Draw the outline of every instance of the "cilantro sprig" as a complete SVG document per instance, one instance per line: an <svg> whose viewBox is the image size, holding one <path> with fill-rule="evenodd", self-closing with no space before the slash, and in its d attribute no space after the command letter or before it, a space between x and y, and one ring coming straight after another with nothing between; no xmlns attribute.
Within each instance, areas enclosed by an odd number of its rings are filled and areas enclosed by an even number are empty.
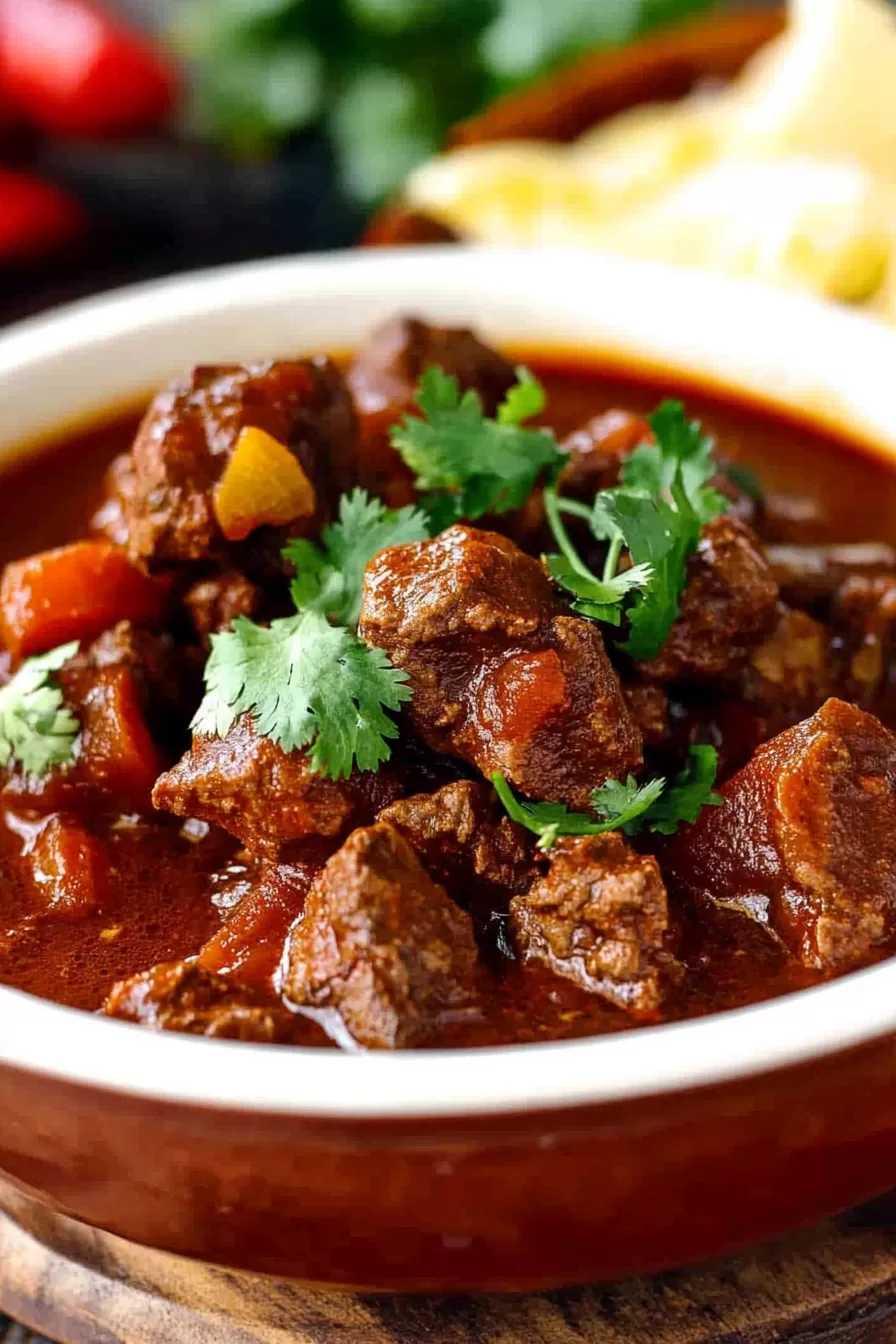
<svg viewBox="0 0 896 1344"><path fill-rule="evenodd" d="M74 762L74 745L79 729L78 718L63 704L63 692L51 676L77 653L79 645L76 641L60 646L45 654L26 660L7 684L0 689L0 767L18 763L27 775L38 778L55 765L64 766Z"/></svg>
<svg viewBox="0 0 896 1344"><path fill-rule="evenodd" d="M625 782L610 779L591 793L592 815L570 811L564 804L549 802L529 802L518 799L503 775L494 773L491 781L510 818L537 836L539 850L549 851L560 836L592 836L618 830L630 836L645 830L666 835L674 834L679 823L696 821L703 807L720 805L724 799L713 789L717 768L717 752L710 746L691 746L688 764L669 787L664 777L658 777L640 786L630 774Z"/></svg>
<svg viewBox="0 0 896 1344"><path fill-rule="evenodd" d="M195 732L223 738L241 714L251 714L257 731L288 751L310 747L312 770L335 780L349 775L355 763L360 770L376 771L391 753L387 741L398 736L398 727L385 711L395 711L412 696L403 671L392 666L386 654L361 642L347 628L332 626L322 614L310 610L271 623L270 627L259 626L243 616L235 619L232 630L213 636L213 648L205 669L206 695L191 725Z"/></svg>
<svg viewBox="0 0 896 1344"><path fill-rule="evenodd" d="M553 485L545 489L546 515L561 554L545 558L553 579L575 596L574 610L588 618L619 626L624 612L629 624L628 637L619 646L635 660L650 660L658 655L680 610L680 598L687 581L687 562L697 547L702 526L724 511L728 501L708 483L717 471L712 457L714 441L697 422L687 420L681 402L666 400L649 419L654 441L640 444L621 466L621 486L599 492L591 507L561 497ZM585 518L595 538L608 544L603 573L599 578L586 567L571 542L563 521L563 512ZM631 567L616 573L623 548L628 551Z"/></svg>
<svg viewBox="0 0 896 1344"><path fill-rule="evenodd" d="M297 572L290 589L297 609L318 611L336 624L356 629L360 616L363 575L368 562L385 547L427 539L430 533L428 521L423 513L411 506L396 510L390 509L361 489L355 489L352 493L341 496L338 521L323 528L319 545L304 539L290 541L282 554Z"/></svg>
<svg viewBox="0 0 896 1344"><path fill-rule="evenodd" d="M522 507L543 473L557 473L565 460L550 430L525 427L523 423L539 413L545 406L544 388L525 368L517 368L517 383L510 389L494 420L485 415L480 395L472 389L461 394L457 379L433 364L424 372L416 398L421 416L408 416L391 430L391 442L415 476L434 533L461 519L474 520L488 514L501 514Z"/></svg>
<svg viewBox="0 0 896 1344"><path fill-rule="evenodd" d="M224 737L240 715L250 714L257 732L289 751L308 748L312 770L333 780L349 776L354 768L374 772L392 754L389 744L400 731L390 715L412 697L405 672L393 666L386 653L361 641L356 635L364 570L370 559L387 546L423 539L430 534L426 518L414 508L392 511L360 490L341 498L338 521L323 530L320 546L306 540L291 540L282 554L297 570L290 589L298 613L263 626L238 616L229 630L212 636L212 650L205 668L206 694L191 724L195 733Z"/></svg>

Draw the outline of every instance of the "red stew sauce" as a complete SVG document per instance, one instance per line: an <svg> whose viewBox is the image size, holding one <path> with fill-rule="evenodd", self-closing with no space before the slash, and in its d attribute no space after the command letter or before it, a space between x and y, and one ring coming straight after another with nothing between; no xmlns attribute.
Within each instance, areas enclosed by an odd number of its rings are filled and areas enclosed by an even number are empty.
<svg viewBox="0 0 896 1344"><path fill-rule="evenodd" d="M896 935L896 599L896 476L892 465L788 421L700 390L551 356L530 361L549 394L544 419L570 454L568 494L585 501L617 479L621 460L648 434L642 418L672 395L716 437L719 462L751 467L762 498L735 473L724 476L729 512L705 527L673 632L658 659L642 667L615 651L616 632L576 615L539 567L546 534L538 490L523 511L381 553L367 569L360 633L406 670L414 695L388 765L341 781L321 780L302 751L284 752L241 718L223 738L190 739L210 637L241 615L263 624L291 611L280 549L289 536L317 537L342 492L359 484L397 508L414 500L413 479L389 445L387 428L409 410L422 368L439 362L494 410L514 377L510 363L471 336L397 319L346 364L318 360L194 370L158 396L144 417L124 416L21 459L1 472L0 684L28 657L75 639L80 647L54 676L79 724L74 761L31 776L12 760L0 773L0 982L64 1004L163 1029L258 1041L369 1048L498 1044L585 1036L718 1011L808 986L890 955ZM498 767L522 798L565 802L576 812L602 779L677 773L695 742L715 746L724 801L672 835L566 837L545 853L504 812L487 781ZM314 488L315 513L234 539L223 535L213 496L244 428L260 428L291 451Z"/></svg>

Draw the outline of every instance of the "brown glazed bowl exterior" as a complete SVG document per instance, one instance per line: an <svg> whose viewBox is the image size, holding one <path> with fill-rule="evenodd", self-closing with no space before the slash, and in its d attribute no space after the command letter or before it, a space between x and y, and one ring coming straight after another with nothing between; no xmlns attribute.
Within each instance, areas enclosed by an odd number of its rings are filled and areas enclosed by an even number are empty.
<svg viewBox="0 0 896 1344"><path fill-rule="evenodd" d="M597 1280L679 1264L792 1228L896 1184L896 959L824 986L738 1011L590 1040L480 1051L359 1053L258 1046L157 1033L60 1007L0 986L0 1177L47 1206L140 1243L224 1264L322 1283L377 1289L524 1289ZM349 348L378 322L400 310L448 325L468 323L506 347L585 351L600 360L664 369L673 381L705 380L847 435L896 464L892 393L896 333L873 320L799 297L588 252L532 254L452 248L331 255L223 270L126 291L13 329L0 338L0 453L5 455L147 393L187 365Z"/></svg>
<svg viewBox="0 0 896 1344"><path fill-rule="evenodd" d="M173 1105L68 1084L0 1066L0 1168L24 1190L66 1214L144 1244L240 1268L344 1287L436 1291L532 1289L596 1281L681 1265L789 1230L889 1187L896 1176L896 1038L892 1037L795 1069L715 1087L613 1105L440 1121L355 1123Z"/></svg>

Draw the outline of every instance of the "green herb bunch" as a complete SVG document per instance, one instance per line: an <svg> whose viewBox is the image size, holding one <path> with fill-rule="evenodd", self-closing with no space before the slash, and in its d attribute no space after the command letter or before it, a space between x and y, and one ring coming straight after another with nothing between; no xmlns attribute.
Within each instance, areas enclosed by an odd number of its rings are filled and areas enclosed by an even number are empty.
<svg viewBox="0 0 896 1344"><path fill-rule="evenodd" d="M450 124L478 110L503 89L524 83L591 48L619 45L651 29L710 7L714 0L480 0L180 0L175 9L175 41L196 67L193 119L199 130L243 154L269 150L292 134L313 125L324 126L335 149L344 186L354 199L370 204L392 191L415 165L437 151Z"/></svg>

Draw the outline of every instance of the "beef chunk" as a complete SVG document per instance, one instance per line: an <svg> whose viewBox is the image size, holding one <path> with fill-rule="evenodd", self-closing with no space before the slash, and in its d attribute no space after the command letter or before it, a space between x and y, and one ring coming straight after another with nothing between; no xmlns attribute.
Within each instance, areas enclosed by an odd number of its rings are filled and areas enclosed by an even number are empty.
<svg viewBox="0 0 896 1344"><path fill-rule="evenodd" d="M631 715L642 737L645 746L656 746L662 743L668 734L670 726L670 710L668 697L661 686L641 683L634 683L623 687L623 694Z"/></svg>
<svg viewBox="0 0 896 1344"><path fill-rule="evenodd" d="M356 427L350 401L340 374L328 360L261 362L245 366L200 367L156 396L136 436L131 455L132 473L120 467L117 479L132 558L151 564L196 561L223 554L227 549L214 512L214 490L233 452L240 430L249 427L262 429L292 450L315 489L323 517L334 490L347 483L355 450ZM322 522L320 514L302 521L301 531L313 534Z"/></svg>
<svg viewBox="0 0 896 1344"><path fill-rule="evenodd" d="M372 820L378 810L401 793L397 772L386 764L378 773L360 772L346 780L334 781L313 772L306 753L286 751L256 732L249 716L242 716L223 739L196 735L191 750L157 781L152 797L156 807L186 817L195 817L217 825L237 836L252 852L275 859L285 856L289 843L317 836L337 839L359 824Z"/></svg>
<svg viewBox="0 0 896 1344"><path fill-rule="evenodd" d="M194 958L183 961L158 964L145 972L114 984L102 1008L106 1015L161 1030L177 1031L202 1036L270 1043L286 1039L290 1035L292 1023L289 1012L279 1007L271 997L236 987L227 980L201 969Z"/></svg>
<svg viewBox="0 0 896 1344"><path fill-rule="evenodd" d="M256 620L262 608L263 596L260 588L238 570L228 570L220 574L199 580L185 594L184 601L194 630L201 644L207 648L210 635L230 628L235 618L239 615Z"/></svg>
<svg viewBox="0 0 896 1344"><path fill-rule="evenodd" d="M644 676L657 681L684 679L712 680L736 677L747 662L751 650L774 624L779 591L757 540L748 527L725 515L709 523L703 530L698 549L689 562L687 586L681 600L681 611L658 658L639 667Z"/></svg>
<svg viewBox="0 0 896 1344"><path fill-rule="evenodd" d="M896 928L896 738L875 717L833 698L811 717L760 747L750 762L723 786L724 806L704 810L696 824L672 840L663 866L668 878L697 901L719 900L766 924L805 966L834 973L860 964Z"/></svg>
<svg viewBox="0 0 896 1344"><path fill-rule="evenodd" d="M896 720L896 575L856 576L848 579L837 592L832 613L832 623L835 631L834 658L837 664L838 691L847 698L892 720Z"/></svg>
<svg viewBox="0 0 896 1344"><path fill-rule="evenodd" d="M433 877L447 886L464 903L479 882L509 892L525 889L531 880L531 849L525 832L511 821L495 803L490 790L473 781L460 781L445 786L433 794L420 794L392 803L380 812L378 820L397 829L413 847Z"/></svg>
<svg viewBox="0 0 896 1344"><path fill-rule="evenodd" d="M752 649L742 681L744 699L761 713L770 727L770 733L781 731L813 713L827 698L831 685L831 670L828 649L829 635L825 627L805 612L789 609L780 603L776 623L765 639Z"/></svg>
<svg viewBox="0 0 896 1344"><path fill-rule="evenodd" d="M569 453L570 459L561 474L558 487L560 493L590 503L598 491L618 485L620 467L625 458L641 443L652 440L653 436L650 426L644 418L619 410L611 410L597 416L565 439L561 447Z"/></svg>
<svg viewBox="0 0 896 1344"><path fill-rule="evenodd" d="M783 492L767 491L763 495L756 524L756 529L764 542L782 545L807 546L820 543L830 532L830 519L823 505L813 497Z"/></svg>
<svg viewBox="0 0 896 1344"><path fill-rule="evenodd" d="M526 894L515 896L510 905L512 938L523 963L539 963L638 1017L656 1015L668 984L680 976L681 968L669 951L670 933L666 892L656 859L636 853L620 834L613 832L598 836L561 840L551 852L548 871Z"/></svg>
<svg viewBox="0 0 896 1344"><path fill-rule="evenodd" d="M474 1011L477 1000L477 952L470 917L453 904L443 887L433 882L404 838L391 825L381 824L354 832L330 861L309 892L303 919L295 926L288 945L284 989L286 999L298 1005L335 1009L354 1040L367 1048L402 1048L423 1044L446 1015Z"/></svg>
<svg viewBox="0 0 896 1344"><path fill-rule="evenodd" d="M792 606L826 614L839 588L850 578L868 580L887 575L896 582L896 550L884 543L864 543L848 545L827 545L805 546L786 545L768 546L766 554L784 600Z"/></svg>
<svg viewBox="0 0 896 1344"><path fill-rule="evenodd" d="M500 535L457 525L434 540L389 548L376 556L366 570L360 632L367 641L386 650L396 664L407 671L415 694L408 711L416 730L429 746L470 762L487 775L499 770L526 794L586 808L593 788L608 779L641 765L641 741L595 623L563 615L541 566Z"/></svg>
<svg viewBox="0 0 896 1344"><path fill-rule="evenodd" d="M396 318L377 329L356 357L348 373L348 382L359 417L361 438L358 483L397 507L414 499L413 477L389 442L389 430L405 413L414 412L416 391L423 373L432 364L457 378L461 389L477 391L488 414L493 414L515 380L514 368L505 358L482 342L469 330L434 327L414 318Z"/></svg>

